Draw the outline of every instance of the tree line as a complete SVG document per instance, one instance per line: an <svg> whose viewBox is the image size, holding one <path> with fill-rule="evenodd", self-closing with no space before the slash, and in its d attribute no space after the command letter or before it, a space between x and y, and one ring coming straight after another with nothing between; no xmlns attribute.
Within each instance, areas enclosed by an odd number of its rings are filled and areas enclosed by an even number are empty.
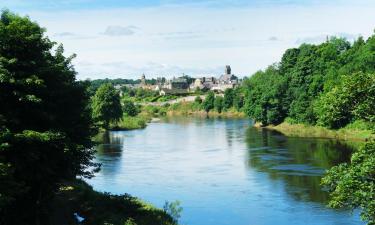
<svg viewBox="0 0 375 225"><path fill-rule="evenodd" d="M330 128L337 129L358 121L363 122L372 128L375 121L375 86L375 34L366 40L360 37L352 43L342 38L333 37L320 45L303 44L299 47L286 50L280 62L272 65L263 71L258 71L244 82L245 88L245 106L248 116L263 125L278 124L286 120L293 123L301 123L324 126Z"/></svg>

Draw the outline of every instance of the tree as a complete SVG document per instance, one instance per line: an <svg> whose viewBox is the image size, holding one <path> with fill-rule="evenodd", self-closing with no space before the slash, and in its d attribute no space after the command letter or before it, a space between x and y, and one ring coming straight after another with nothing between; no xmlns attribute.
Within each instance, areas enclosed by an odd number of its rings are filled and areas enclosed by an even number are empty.
<svg viewBox="0 0 375 225"><path fill-rule="evenodd" d="M112 84L107 83L99 87L94 96L92 102L93 113L93 117L96 121L100 122L105 129L108 129L111 122L115 122L119 121L122 117L122 109L120 101L120 98L119 94Z"/></svg>
<svg viewBox="0 0 375 225"><path fill-rule="evenodd" d="M237 89L236 88L235 93L233 101L233 105L237 111L240 111L244 105L244 96L242 94L241 90Z"/></svg>
<svg viewBox="0 0 375 225"><path fill-rule="evenodd" d="M234 98L234 94L235 94L233 89L231 88L229 88L225 90L224 95L224 108L227 109L231 108L233 105Z"/></svg>
<svg viewBox="0 0 375 225"><path fill-rule="evenodd" d="M5 10L0 15L0 101L2 105L0 109L0 224L51 224L47 221L48 205L59 185L63 181L76 179L76 176L90 177L94 171L88 169L98 167L91 162L93 155L91 137L93 133L90 108L88 104L89 100L86 83L76 81L75 77L76 73L70 63L74 56L66 58L63 54L63 46L57 46L53 52L55 44L44 35L45 30L27 17L21 17Z"/></svg>
<svg viewBox="0 0 375 225"><path fill-rule="evenodd" d="M125 100L123 103L123 111L125 115L133 117L137 115L138 114L138 110L137 108L132 101L128 100Z"/></svg>
<svg viewBox="0 0 375 225"><path fill-rule="evenodd" d="M355 209L359 208L362 210L361 217L369 225L375 225L375 147L375 142L373 141L367 143L352 155L350 164L341 164L330 169L326 175L322 180L322 184L327 188L330 193L331 198L329 205L334 208L344 208Z"/></svg>
<svg viewBox="0 0 375 225"><path fill-rule="evenodd" d="M204 109L207 113L214 108L215 95L213 91L209 91L203 103L203 107Z"/></svg>
<svg viewBox="0 0 375 225"><path fill-rule="evenodd" d="M224 108L224 98L220 96L218 96L216 98L215 97L214 106L218 113L221 113L223 108Z"/></svg>

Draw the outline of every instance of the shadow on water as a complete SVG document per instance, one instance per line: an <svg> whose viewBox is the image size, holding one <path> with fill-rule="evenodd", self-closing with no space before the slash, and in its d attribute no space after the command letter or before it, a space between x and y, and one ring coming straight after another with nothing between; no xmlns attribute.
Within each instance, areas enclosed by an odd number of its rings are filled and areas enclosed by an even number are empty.
<svg viewBox="0 0 375 225"><path fill-rule="evenodd" d="M286 188L285 189L287 193L297 200L302 201L311 201L315 202L326 203L328 199L328 194L322 190L320 183L322 177L326 170L342 162L348 162L356 144L343 142L337 140L329 139L299 138L286 137L275 131L250 127L246 130L246 143L248 147L248 166L254 168L258 171L267 173L271 180L280 180L285 182Z"/></svg>
<svg viewBox="0 0 375 225"><path fill-rule="evenodd" d="M121 166L121 159L123 152L123 144L124 140L123 135L122 135L117 132L105 132L104 134L103 132L101 139L103 144L99 144L96 148L96 160L102 164L101 170L101 174L106 175L112 174L116 174Z"/></svg>

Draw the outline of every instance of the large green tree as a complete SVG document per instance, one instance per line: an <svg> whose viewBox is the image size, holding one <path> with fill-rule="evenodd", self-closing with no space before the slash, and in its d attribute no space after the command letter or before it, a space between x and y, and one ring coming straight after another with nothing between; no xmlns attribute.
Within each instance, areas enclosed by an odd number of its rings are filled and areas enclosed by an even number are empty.
<svg viewBox="0 0 375 225"><path fill-rule="evenodd" d="M221 113L224 107L224 98L220 96L217 96L214 101L214 107L218 113Z"/></svg>
<svg viewBox="0 0 375 225"><path fill-rule="evenodd" d="M7 11L2 11L0 19L0 171L0 224L49 224L46 217L48 204L60 183L66 180L74 179L78 176L91 176L93 172L87 169L96 165L90 162L93 157L91 137L93 133L90 109L88 105L89 100L84 83L77 82L75 77L76 73L70 63L74 56L66 58L63 54L63 47L58 45L53 52L55 44L45 36L45 30L27 17L22 17Z"/></svg>
<svg viewBox="0 0 375 225"><path fill-rule="evenodd" d="M231 108L233 105L233 103L235 95L234 89L230 88L229 88L224 91L224 108L227 109Z"/></svg>
<svg viewBox="0 0 375 225"><path fill-rule="evenodd" d="M137 115L138 114L138 110L134 103L130 100L124 100L123 103L123 111L125 115L133 117Z"/></svg>
<svg viewBox="0 0 375 225"><path fill-rule="evenodd" d="M101 123L102 126L106 129L108 129L111 122L115 122L119 121L122 117L122 109L120 101L120 97L118 91L114 88L112 84L107 83L100 86L96 92L92 100L93 117L96 121Z"/></svg>
<svg viewBox="0 0 375 225"><path fill-rule="evenodd" d="M215 108L214 107L215 95L213 91L209 91L205 98L205 100L203 102L203 108L207 113L211 110Z"/></svg>

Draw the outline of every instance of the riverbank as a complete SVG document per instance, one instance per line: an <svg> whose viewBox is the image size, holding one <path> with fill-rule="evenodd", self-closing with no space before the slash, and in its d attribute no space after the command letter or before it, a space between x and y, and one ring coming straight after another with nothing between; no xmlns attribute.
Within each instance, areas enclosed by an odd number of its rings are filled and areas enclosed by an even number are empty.
<svg viewBox="0 0 375 225"><path fill-rule="evenodd" d="M122 120L117 123L112 125L109 130L116 131L123 130L127 130L142 129L146 127L148 122L149 122L152 120L152 116L150 115L145 114L141 114L133 117L124 116Z"/></svg>
<svg viewBox="0 0 375 225"><path fill-rule="evenodd" d="M269 125L263 128L277 131L287 136L294 137L301 137L324 138L328 138L344 140L363 141L372 140L370 139L375 139L375 134L371 130L367 130L350 128L342 128L338 130L333 130L318 126L313 126L302 124L291 124L287 122L284 122L280 124L275 126L273 125ZM257 123L253 126L257 127Z"/></svg>
<svg viewBox="0 0 375 225"><path fill-rule="evenodd" d="M246 118L246 114L237 110L233 108L227 109L229 110L224 110L220 113L215 110L212 110L207 113L202 108L200 104L193 102L179 102L171 105L167 104L158 106L159 105L145 105L141 107L141 112L136 116L132 117L124 116L122 120L117 123L111 125L110 130L114 131L125 130L144 129L147 125L147 123L151 122L153 118L156 118L168 116L186 116L211 117L234 118Z"/></svg>
<svg viewBox="0 0 375 225"><path fill-rule="evenodd" d="M70 224L79 224L74 215L75 213L84 219L83 224L88 225L101 225L105 224L110 225L177 225L173 218L163 210L155 207L137 198L126 194L122 195L116 195L94 191L92 187L82 180L76 180L75 182L67 183L62 186L57 193L55 199L51 202L51 206L49 215L51 224L61 225Z"/></svg>
<svg viewBox="0 0 375 225"><path fill-rule="evenodd" d="M196 102L181 102L165 107L165 112L167 116L190 116L213 117L234 118L246 118L246 114L233 108L231 108L227 110L223 110L223 111L219 113L219 112L215 110L211 110L207 113L202 109L202 105Z"/></svg>

